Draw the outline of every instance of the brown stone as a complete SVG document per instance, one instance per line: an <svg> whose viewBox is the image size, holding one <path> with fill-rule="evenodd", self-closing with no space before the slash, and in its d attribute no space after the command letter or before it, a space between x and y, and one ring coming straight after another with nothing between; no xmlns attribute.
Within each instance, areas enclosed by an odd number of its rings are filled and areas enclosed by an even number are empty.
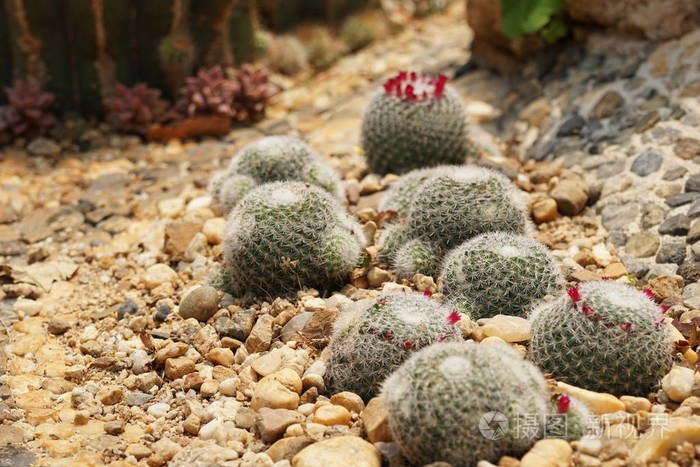
<svg viewBox="0 0 700 467"><path fill-rule="evenodd" d="M683 159L693 159L700 156L700 140L694 138L687 137L677 140L673 148L675 155Z"/></svg>
<svg viewBox="0 0 700 467"><path fill-rule="evenodd" d="M572 180L561 180L549 194L556 202L559 212L565 215L572 216L581 212L585 207L588 200L587 188L584 183Z"/></svg>
<svg viewBox="0 0 700 467"><path fill-rule="evenodd" d="M367 405L360 415L367 432L370 442L375 443L380 441L389 442L393 440L388 424L388 414L382 403L381 398L375 397L369 401Z"/></svg>
<svg viewBox="0 0 700 467"><path fill-rule="evenodd" d="M175 358L170 358L166 360L165 365L165 376L172 380L180 378L186 375L195 371L195 366L194 362L190 359L186 357L179 357Z"/></svg>
<svg viewBox="0 0 700 467"><path fill-rule="evenodd" d="M339 314L338 310L328 309L315 312L300 332L305 338L313 340L319 340L328 339L332 333L334 323Z"/></svg>
<svg viewBox="0 0 700 467"><path fill-rule="evenodd" d="M557 203L554 199L550 198L544 198L536 201L531 207L532 216L536 223L541 223L548 222L554 220L557 216Z"/></svg>
<svg viewBox="0 0 700 467"><path fill-rule="evenodd" d="M245 342L246 350L250 353L262 352L269 349L272 339L272 327L273 317L267 314L263 314L258 319Z"/></svg>
<svg viewBox="0 0 700 467"><path fill-rule="evenodd" d="M273 462L278 462L282 460L291 460L300 451L308 445L313 443L313 440L307 436L294 436L280 439L277 441L265 452L271 458Z"/></svg>
<svg viewBox="0 0 700 467"><path fill-rule="evenodd" d="M165 228L165 240L164 251L175 257L175 259L182 259L187 248L190 242L196 233L200 232L202 228L202 224L193 222L181 221L175 221L168 224Z"/></svg>
<svg viewBox="0 0 700 467"><path fill-rule="evenodd" d="M265 407L258 410L259 416L256 426L263 441L268 442L274 441L281 436L289 425L303 421L303 416L299 413L293 410L283 409L273 409Z"/></svg>

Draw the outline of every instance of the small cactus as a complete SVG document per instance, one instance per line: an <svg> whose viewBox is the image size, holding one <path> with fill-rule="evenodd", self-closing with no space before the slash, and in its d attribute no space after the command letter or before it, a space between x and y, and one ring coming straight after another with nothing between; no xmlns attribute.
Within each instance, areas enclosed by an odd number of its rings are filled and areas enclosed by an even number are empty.
<svg viewBox="0 0 700 467"><path fill-rule="evenodd" d="M289 295L302 288L309 287L325 290L342 284L359 260L364 242L360 227L347 216L337 199L319 187L299 182L275 182L262 185L249 192L236 206L230 215L225 233L224 246L225 273L229 277L217 280L219 284L226 284L227 292L237 297L268 297L278 295Z"/></svg>
<svg viewBox="0 0 700 467"><path fill-rule="evenodd" d="M551 412L545 419L543 436L547 438L562 438L570 441L574 441L579 439L585 435L594 435L599 428L595 417L585 404L578 400L567 395L562 394L555 397L551 405Z"/></svg>
<svg viewBox="0 0 700 467"><path fill-rule="evenodd" d="M419 349L440 341L462 341L462 335L457 323L462 316L422 294L415 292L393 292L380 295L365 311L349 311L337 321L330 345L330 358L325 376L327 387L333 392L350 391L354 392L367 400L376 395L382 382L404 361Z"/></svg>
<svg viewBox="0 0 700 467"><path fill-rule="evenodd" d="M320 156L313 149L300 139L286 136L271 136L257 140L241 149L232 160L228 169L215 175L210 185L210 191L214 200L220 205L225 212L229 212L251 188L260 184L278 181L299 181L314 184L339 197L341 193L340 180L336 172L322 160Z"/></svg>
<svg viewBox="0 0 700 467"><path fill-rule="evenodd" d="M384 83L383 88L374 96L365 113L362 124L362 146L370 168L374 173L385 174L390 172L403 173L418 168L464 162L470 151L467 133L464 105L455 91L446 84L447 78L443 75L435 77L423 74L402 72Z"/></svg>
<svg viewBox="0 0 700 467"><path fill-rule="evenodd" d="M436 175L419 178L417 187L410 187L412 183L407 183L403 189L412 200L403 218L399 218L399 223L391 226L388 232L380 234L380 243L384 248L379 259L387 260L398 269L403 277L410 277L421 269L426 273L428 264L432 265L431 275L437 275L437 266L446 252L477 235L488 232L501 231L522 234L529 232L531 227L526 208L520 192L503 176L491 170L480 168L460 168L444 174L450 168L439 168ZM412 238L424 242L418 250L405 246ZM426 251L435 251L435 256L426 261ZM397 253L404 248L399 264ZM422 268L411 268L411 264L420 265Z"/></svg>
<svg viewBox="0 0 700 467"><path fill-rule="evenodd" d="M416 198L416 193L425 181L432 177L442 175L447 175L463 169L458 166L439 166L420 169L416 169L402 175L400 179L391 185L380 200L378 207L379 211L395 211L399 218L405 218L408 214L409 209L411 205Z"/></svg>
<svg viewBox="0 0 700 467"><path fill-rule="evenodd" d="M440 275L443 283L443 291L446 301L461 310L469 312L477 319L491 317L498 314L505 314L525 317L534 303L549 295L558 294L564 283L558 264L546 247L525 236L499 232L479 235L452 250L445 258Z"/></svg>
<svg viewBox="0 0 700 467"><path fill-rule="evenodd" d="M663 376L670 370L672 363L672 339L664 320L663 310L645 294L631 287L608 281L585 282L570 289L555 300L536 307L531 316L532 333L529 356L541 368L568 383L594 391L607 392L617 395L645 395L654 390Z"/></svg>
<svg viewBox="0 0 700 467"><path fill-rule="evenodd" d="M413 355L388 378L383 385L381 396L386 406L389 426L402 453L412 465L421 465L442 461L458 466L474 465L481 460L496 462L503 455L518 455L524 453L541 435L543 422L551 410L550 397L544 377L534 365L522 359L513 348L505 344L484 345L473 342L435 344ZM534 426L523 429L525 417L535 418Z"/></svg>

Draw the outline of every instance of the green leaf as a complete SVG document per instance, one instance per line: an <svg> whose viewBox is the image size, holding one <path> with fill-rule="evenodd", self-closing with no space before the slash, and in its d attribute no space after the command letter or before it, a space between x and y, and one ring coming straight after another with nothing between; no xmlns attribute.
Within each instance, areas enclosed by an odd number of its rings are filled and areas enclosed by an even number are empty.
<svg viewBox="0 0 700 467"><path fill-rule="evenodd" d="M553 43L562 38L566 36L567 32L566 26L562 20L559 16L555 16L548 24L544 26L540 32L541 35L544 40L549 43Z"/></svg>
<svg viewBox="0 0 700 467"><path fill-rule="evenodd" d="M502 30L506 36L513 38L529 33L535 32L539 30L549 23L551 17L562 10L564 6L564 0L501 0L501 8Z"/></svg>

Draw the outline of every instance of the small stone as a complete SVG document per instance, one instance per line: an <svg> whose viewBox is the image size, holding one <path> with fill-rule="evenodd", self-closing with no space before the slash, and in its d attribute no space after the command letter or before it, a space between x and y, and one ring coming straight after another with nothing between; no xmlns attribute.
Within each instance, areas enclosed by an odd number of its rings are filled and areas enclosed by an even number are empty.
<svg viewBox="0 0 700 467"><path fill-rule="evenodd" d="M647 465L664 457L676 446L684 442L695 444L700 443L700 423L686 418L675 417L668 419L668 423L661 423L654 425L642 435L634 446L632 447L628 461L633 462L637 465Z"/></svg>
<svg viewBox="0 0 700 467"><path fill-rule="evenodd" d="M121 320L128 315L134 315L138 313L139 308L137 304L131 299L127 299L120 305L117 311L117 318Z"/></svg>
<svg viewBox="0 0 700 467"><path fill-rule="evenodd" d="M557 202L553 199L548 197L541 199L537 200L532 206L531 210L532 212L532 216L536 223L541 223L548 222L554 220L557 216Z"/></svg>
<svg viewBox="0 0 700 467"><path fill-rule="evenodd" d="M187 417L183 422L183 428L185 432L189 434L194 436L198 435L199 431L201 427L201 418L194 413L190 413Z"/></svg>
<svg viewBox="0 0 700 467"><path fill-rule="evenodd" d="M332 404L337 405L344 407L351 412L359 414L364 410L365 406L364 402L360 396L354 393L348 391L344 391L333 395L330 400Z"/></svg>
<svg viewBox="0 0 700 467"><path fill-rule="evenodd" d="M650 203L644 206L643 214L641 220L643 229L648 229L659 224L664 221L666 216L667 210L661 206L656 204Z"/></svg>
<svg viewBox="0 0 700 467"><path fill-rule="evenodd" d="M700 279L700 262L690 262L682 264L678 268L677 273L683 277L686 284L699 281Z"/></svg>
<svg viewBox="0 0 700 467"><path fill-rule="evenodd" d="M124 430L124 423L120 420L114 420L105 423L104 427L104 431L108 434L113 435L117 435L121 434Z"/></svg>
<svg viewBox="0 0 700 467"><path fill-rule="evenodd" d="M111 387L101 391L97 393L97 398L102 404L107 405L113 405L117 403L122 400L123 393L122 389L118 387Z"/></svg>
<svg viewBox="0 0 700 467"><path fill-rule="evenodd" d="M240 384L240 379L236 377L231 377L233 378L228 378L222 381L219 385L219 390L223 395L228 396L235 396L237 391Z"/></svg>
<svg viewBox="0 0 700 467"><path fill-rule="evenodd" d="M26 447L8 445L6 446L0 446L0 466L7 467L29 467L35 464L35 456Z"/></svg>
<svg viewBox="0 0 700 467"><path fill-rule="evenodd" d="M205 322L215 314L218 310L219 298L217 290L209 286L201 286L191 290L182 300L179 307L179 314L185 319L194 318L201 322Z"/></svg>
<svg viewBox="0 0 700 467"><path fill-rule="evenodd" d="M202 233L205 235L208 242L213 245L218 245L223 241L226 224L226 220L220 216L216 218L211 218L206 220L202 228Z"/></svg>
<svg viewBox="0 0 700 467"><path fill-rule="evenodd" d="M169 282L173 285L177 279L177 274L167 264L156 264L149 267L145 272L142 278L144 285L149 289L155 288L164 283Z"/></svg>
<svg viewBox="0 0 700 467"><path fill-rule="evenodd" d="M132 406L143 406L149 402L153 399L152 395L137 391L133 391L128 393L126 399L127 405Z"/></svg>
<svg viewBox="0 0 700 467"><path fill-rule="evenodd" d="M219 384L216 380L210 379L203 382L199 390L201 395L208 398L214 396L218 392L219 388Z"/></svg>
<svg viewBox="0 0 700 467"><path fill-rule="evenodd" d="M530 324L528 320L520 317L507 315L497 315L488 319L482 330L486 336L495 336L500 338L507 342L522 342L530 339Z"/></svg>
<svg viewBox="0 0 700 467"><path fill-rule="evenodd" d="M685 192L700 192L700 172L696 173L690 175L686 181L685 186Z"/></svg>
<svg viewBox="0 0 700 467"><path fill-rule="evenodd" d="M361 414L361 419L364 425L368 438L372 443L383 442L391 442L393 439L388 423L388 413L379 397L375 397L369 401L367 405Z"/></svg>
<svg viewBox="0 0 700 467"><path fill-rule="evenodd" d="M613 413L621 410L625 411L625 406L623 402L611 394L605 393L599 393L576 387L562 382L558 382L557 387L561 392L577 399L587 405L589 409L595 414L600 415L607 413Z"/></svg>
<svg viewBox="0 0 700 467"><path fill-rule="evenodd" d="M666 234L675 236L679 236L686 235L690 228L690 219L686 216L682 214L678 214L670 217L660 225L658 231L662 234Z"/></svg>
<svg viewBox="0 0 700 467"><path fill-rule="evenodd" d="M71 325L68 321L61 320L56 318L50 320L48 324L47 329L51 334L58 335L64 334L66 332L70 329Z"/></svg>
<svg viewBox="0 0 700 467"><path fill-rule="evenodd" d="M391 281L391 274L387 271L375 266L368 271L367 276L370 286L375 287L379 287L386 282Z"/></svg>
<svg viewBox="0 0 700 467"><path fill-rule="evenodd" d="M361 438L354 436L339 436L315 443L308 446L299 452L292 460L292 467L381 467L381 457L379 452L376 447Z"/></svg>
<svg viewBox="0 0 700 467"><path fill-rule="evenodd" d="M645 177L657 171L661 166L663 159L658 153L653 150L646 150L635 159L631 165L630 170L640 176Z"/></svg>
<svg viewBox="0 0 700 467"><path fill-rule="evenodd" d="M226 367L231 367L234 362L234 355L231 349L225 348L214 348L206 354L206 358L211 361L218 364L222 365Z"/></svg>
<svg viewBox="0 0 700 467"><path fill-rule="evenodd" d="M560 137L572 136L580 134L581 130L586 123L586 122L579 114L574 114L562 123L559 127L557 131L557 136Z"/></svg>
<svg viewBox="0 0 700 467"><path fill-rule="evenodd" d="M667 181L673 181L683 177L688 171L685 167L679 166L667 170L662 176L662 180Z"/></svg>
<svg viewBox="0 0 700 467"><path fill-rule="evenodd" d="M299 331L301 331L307 323L314 313L310 312L302 312L291 318L282 328L280 332L280 341L285 343L295 339Z"/></svg>
<svg viewBox="0 0 700 467"><path fill-rule="evenodd" d="M679 366L674 366L671 370L662 380L661 386L663 390L670 399L675 402L682 402L687 398L691 396L692 390L694 383L694 372L692 369Z"/></svg>
<svg viewBox="0 0 700 467"><path fill-rule="evenodd" d="M272 460L274 462L279 462L285 460L291 461L294 456L305 447L313 443L313 441L310 437L303 435L299 436L294 436L282 438L277 441L265 451Z"/></svg>
<svg viewBox="0 0 700 467"><path fill-rule="evenodd" d="M596 119L600 119L609 117L615 114L625 103L625 99L616 91L606 91L598 101L591 112L591 118Z"/></svg>
<svg viewBox="0 0 700 467"><path fill-rule="evenodd" d="M581 212L585 207L588 200L587 187L581 182L570 180L561 180L549 194L555 200L558 209L562 214L572 216Z"/></svg>
<svg viewBox="0 0 700 467"><path fill-rule="evenodd" d="M625 405L626 411L630 413L636 413L642 411L650 412L652 404L648 399L642 397L628 396L621 396L620 399Z"/></svg>
<svg viewBox="0 0 700 467"><path fill-rule="evenodd" d="M166 403L160 402L162 403L157 403L153 404L147 409L147 413L157 418L165 417L170 409L170 406Z"/></svg>
<svg viewBox="0 0 700 467"><path fill-rule="evenodd" d="M696 201L688 208L687 216L691 218L695 218L699 216L700 216L700 199Z"/></svg>
<svg viewBox="0 0 700 467"><path fill-rule="evenodd" d="M261 352L269 349L272 339L272 329L273 317L267 314L263 314L258 319L245 342L245 346L248 352L251 353Z"/></svg>
<svg viewBox="0 0 700 467"><path fill-rule="evenodd" d="M272 442L281 436L289 425L302 422L304 418L301 414L293 410L281 409L272 409L264 407L258 410L260 416L256 425L257 428L263 441L268 442Z"/></svg>
<svg viewBox="0 0 700 467"><path fill-rule="evenodd" d="M655 254L659 248L660 242L658 235L650 231L643 231L645 232L640 232L630 235L630 236L625 246L626 252L631 256L635 258L643 258L651 256Z"/></svg>
<svg viewBox="0 0 700 467"><path fill-rule="evenodd" d="M639 205L635 203L623 204L609 205L604 207L601 212L603 226L609 231L620 230L625 228L629 225L635 223L635 222L640 211Z"/></svg>
<svg viewBox="0 0 700 467"><path fill-rule="evenodd" d="M700 193L694 192L687 193L680 193L669 197L664 200L666 204L671 207L677 207L685 205L695 201L700 198Z"/></svg>
<svg viewBox="0 0 700 467"><path fill-rule="evenodd" d="M339 314L338 310L328 309L322 310L324 311L315 312L301 331L301 334L306 338L312 340L322 340L330 338L333 331L333 325Z"/></svg>
<svg viewBox="0 0 700 467"><path fill-rule="evenodd" d="M683 159L693 159L700 156L700 140L693 138L682 138L677 141L673 149L675 154L679 157Z"/></svg>
<svg viewBox="0 0 700 467"><path fill-rule="evenodd" d="M523 456L520 462L520 467L558 467L570 465L573 451L568 442L562 439L544 439L536 442L532 448Z"/></svg>
<svg viewBox="0 0 700 467"><path fill-rule="evenodd" d="M346 408L338 405L326 404L328 405L323 405L317 408L313 416L313 422L328 426L341 425L349 425L351 420L351 414Z"/></svg>
<svg viewBox="0 0 700 467"><path fill-rule="evenodd" d="M190 358L184 357L178 357L176 358L170 358L166 360L165 365L165 374L169 379L174 380L182 377L186 375L195 371L195 364Z"/></svg>
<svg viewBox="0 0 700 467"><path fill-rule="evenodd" d="M27 146L27 149L31 154L41 156L56 156L61 153L61 148L59 144L52 140L48 138L42 137L37 137L30 142Z"/></svg>
<svg viewBox="0 0 700 467"><path fill-rule="evenodd" d="M627 270L623 264L619 262L614 262L604 267L604 275L612 279L616 279L620 277L624 276L628 274Z"/></svg>
<svg viewBox="0 0 700 467"><path fill-rule="evenodd" d="M167 464L182 448L176 443L167 438L163 438L150 445L153 452L152 456L148 459L148 464L151 465L159 466Z"/></svg>
<svg viewBox="0 0 700 467"><path fill-rule="evenodd" d="M686 255L686 244L682 243L665 242L658 251L655 259L657 263L663 264L666 263L671 263L680 265L684 262Z"/></svg>
<svg viewBox="0 0 700 467"><path fill-rule="evenodd" d="M283 369L278 372L263 378L256 384L250 406L257 411L262 407L277 408L296 409L299 405L302 383L297 373L290 369Z"/></svg>

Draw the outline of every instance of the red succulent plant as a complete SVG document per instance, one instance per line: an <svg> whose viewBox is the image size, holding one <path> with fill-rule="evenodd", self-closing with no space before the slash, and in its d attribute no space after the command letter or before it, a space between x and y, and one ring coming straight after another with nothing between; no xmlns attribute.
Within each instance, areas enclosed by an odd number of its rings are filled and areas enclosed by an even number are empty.
<svg viewBox="0 0 700 467"><path fill-rule="evenodd" d="M36 78L30 77L25 80L16 80L12 87L6 87L5 91L9 104L0 108L0 144L5 143L18 136L27 136L32 137L46 134L56 123L56 119L50 110L55 98L54 94L43 90L41 83Z"/></svg>

